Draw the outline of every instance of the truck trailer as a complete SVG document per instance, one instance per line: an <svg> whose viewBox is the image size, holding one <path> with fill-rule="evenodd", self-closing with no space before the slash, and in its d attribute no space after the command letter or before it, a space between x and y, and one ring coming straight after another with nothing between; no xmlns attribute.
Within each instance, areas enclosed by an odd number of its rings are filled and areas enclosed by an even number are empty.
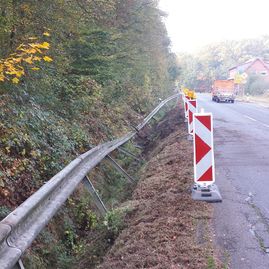
<svg viewBox="0 0 269 269"><path fill-rule="evenodd" d="M212 101L221 102L229 102L234 103L235 97L235 91L234 80L232 79L228 80L215 80L212 87Z"/></svg>

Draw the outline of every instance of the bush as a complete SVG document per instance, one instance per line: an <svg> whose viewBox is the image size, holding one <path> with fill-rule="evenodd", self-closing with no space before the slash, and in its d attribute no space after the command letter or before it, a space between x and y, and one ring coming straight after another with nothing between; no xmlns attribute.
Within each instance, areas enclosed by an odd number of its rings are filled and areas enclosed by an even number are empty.
<svg viewBox="0 0 269 269"><path fill-rule="evenodd" d="M248 79L246 86L246 93L248 93L252 95L260 95L265 93L269 88L269 82L266 82L263 77L256 75L251 75Z"/></svg>
<svg viewBox="0 0 269 269"><path fill-rule="evenodd" d="M4 206L0 206L0 220L4 219L11 211L8 207Z"/></svg>
<svg viewBox="0 0 269 269"><path fill-rule="evenodd" d="M108 232L108 239L112 244L117 237L120 231L125 227L124 218L124 211L119 209L114 209L116 210L109 211L105 217L104 224Z"/></svg>

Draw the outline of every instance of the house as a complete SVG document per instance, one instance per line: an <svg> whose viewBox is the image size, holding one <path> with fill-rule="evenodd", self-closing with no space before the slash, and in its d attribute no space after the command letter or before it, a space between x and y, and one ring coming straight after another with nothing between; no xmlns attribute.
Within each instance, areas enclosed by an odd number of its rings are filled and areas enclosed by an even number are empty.
<svg viewBox="0 0 269 269"><path fill-rule="evenodd" d="M264 80L265 82L269 82L269 63L268 63L264 61L260 58L254 58L240 65L235 66L229 69L229 79L234 79L236 80L238 76L243 76L243 78L247 79L250 75L254 75L258 76Z"/></svg>

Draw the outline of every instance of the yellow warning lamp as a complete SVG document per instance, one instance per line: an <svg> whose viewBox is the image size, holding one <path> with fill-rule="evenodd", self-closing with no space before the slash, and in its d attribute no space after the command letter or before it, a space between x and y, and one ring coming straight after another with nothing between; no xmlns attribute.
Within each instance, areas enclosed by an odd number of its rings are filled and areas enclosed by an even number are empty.
<svg viewBox="0 0 269 269"><path fill-rule="evenodd" d="M191 99L193 99L193 91L189 90L188 93L188 97Z"/></svg>
<svg viewBox="0 0 269 269"><path fill-rule="evenodd" d="M186 88L184 88L183 91L185 96L188 96L189 90Z"/></svg>
<svg viewBox="0 0 269 269"><path fill-rule="evenodd" d="M189 91L188 96L190 99L196 99L196 93L193 91Z"/></svg>

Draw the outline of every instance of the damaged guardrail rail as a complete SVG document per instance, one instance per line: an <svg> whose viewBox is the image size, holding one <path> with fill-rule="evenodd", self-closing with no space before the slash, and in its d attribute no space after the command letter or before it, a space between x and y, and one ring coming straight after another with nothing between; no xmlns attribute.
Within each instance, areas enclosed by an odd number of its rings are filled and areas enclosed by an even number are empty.
<svg viewBox="0 0 269 269"><path fill-rule="evenodd" d="M52 178L18 207L0 222L0 269L12 269L18 262L20 258L25 251L31 244L37 236L64 203L74 191L80 182L86 177L90 170L103 160L110 153L133 138L139 130L141 130L158 111L168 102L179 96L179 94L175 94L161 102L143 121L143 122L136 127L134 132L131 132L121 138L99 145L78 157Z"/></svg>

